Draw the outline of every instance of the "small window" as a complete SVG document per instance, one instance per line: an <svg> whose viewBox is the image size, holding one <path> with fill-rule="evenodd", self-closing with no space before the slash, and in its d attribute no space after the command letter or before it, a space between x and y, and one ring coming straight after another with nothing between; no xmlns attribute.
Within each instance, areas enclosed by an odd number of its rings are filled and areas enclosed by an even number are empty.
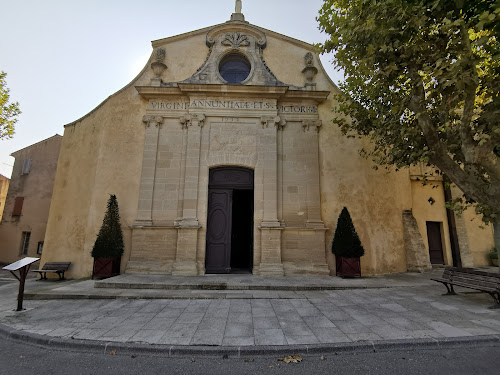
<svg viewBox="0 0 500 375"><path fill-rule="evenodd" d="M29 244L31 233L32 232L22 232L22 242L21 251L21 255L27 255L28 253Z"/></svg>
<svg viewBox="0 0 500 375"><path fill-rule="evenodd" d="M39 241L41 242L38 242L37 249L37 254L42 254L44 242L43 241Z"/></svg>
<svg viewBox="0 0 500 375"><path fill-rule="evenodd" d="M15 200L14 207L12 212L12 216L21 216L23 206L24 198L25 197L16 197Z"/></svg>
<svg viewBox="0 0 500 375"><path fill-rule="evenodd" d="M22 175L29 174L31 168L31 164L32 160L30 159L25 159L23 164Z"/></svg>
<svg viewBox="0 0 500 375"><path fill-rule="evenodd" d="M251 69L251 65L249 61L243 55L236 53L232 53L225 56L221 61L219 67L219 72L222 78L229 83L240 83L244 81L249 76Z"/></svg>

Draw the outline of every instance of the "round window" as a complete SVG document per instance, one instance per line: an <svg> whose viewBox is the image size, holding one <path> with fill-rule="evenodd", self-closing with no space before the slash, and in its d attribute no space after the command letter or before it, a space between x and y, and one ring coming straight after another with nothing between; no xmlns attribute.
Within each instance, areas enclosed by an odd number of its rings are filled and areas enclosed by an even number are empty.
<svg viewBox="0 0 500 375"><path fill-rule="evenodd" d="M236 53L232 53L225 56L221 61L219 65L219 72L222 78L229 83L241 83L248 77L250 73L251 67L250 63L247 58L240 54Z"/></svg>

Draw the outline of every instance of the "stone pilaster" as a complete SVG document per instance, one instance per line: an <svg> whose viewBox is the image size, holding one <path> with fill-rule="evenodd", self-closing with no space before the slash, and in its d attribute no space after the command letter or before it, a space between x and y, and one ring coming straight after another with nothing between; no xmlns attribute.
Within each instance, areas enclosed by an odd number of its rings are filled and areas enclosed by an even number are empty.
<svg viewBox="0 0 500 375"><path fill-rule="evenodd" d="M137 217L135 223L138 226L152 226L152 219L153 199L157 157L158 149L159 133L164 119L160 116L145 115L142 120L146 127L146 131L143 158L138 208Z"/></svg>
<svg viewBox="0 0 500 375"><path fill-rule="evenodd" d="M184 184L182 210L182 217L177 224L178 233L176 259L173 265L172 275L198 275L196 260L198 231L200 227L197 215L198 204L199 172L200 164L201 132L206 117L202 114L186 114L179 119L183 127L187 129L187 142L185 163L184 170Z"/></svg>
<svg viewBox="0 0 500 375"><path fill-rule="evenodd" d="M274 117L262 117L261 122L263 128L260 135L259 149L259 155L263 158L262 162L263 170L263 219L260 226L261 234L261 262L259 268L260 274L264 276L281 276L284 274L283 267L281 260L281 225L278 219L278 140L277 133L284 125L279 116Z"/></svg>
<svg viewBox="0 0 500 375"><path fill-rule="evenodd" d="M305 161L309 167L307 171L307 184L306 188L307 202L307 217L306 228L324 228L324 224L321 218L320 195L319 157L319 141L318 137L320 128L322 124L321 120L304 120L302 123L306 138L305 142L307 143L307 154L304 155Z"/></svg>

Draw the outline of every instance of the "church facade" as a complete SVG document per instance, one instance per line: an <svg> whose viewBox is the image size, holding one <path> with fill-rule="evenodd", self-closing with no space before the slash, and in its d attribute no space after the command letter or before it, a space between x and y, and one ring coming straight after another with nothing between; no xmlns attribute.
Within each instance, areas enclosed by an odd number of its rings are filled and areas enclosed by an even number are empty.
<svg viewBox="0 0 500 375"><path fill-rule="evenodd" d="M493 245L491 228L479 229L477 220L471 224L467 217L456 217L445 210L445 190L439 176L427 167L395 172L374 170L370 161L359 156L358 151L369 141L342 137L339 129L330 122L338 89L326 74L312 45L247 23L238 8L227 23L152 42L153 52L147 65L132 82L81 119L65 126L50 212L42 261L72 261L71 278L91 276L93 262L90 253L101 224L109 194L117 194L125 243L121 272L190 275L213 273L249 272L265 276L335 274L335 262L330 247L339 214L344 206L348 208L366 253L361 261L363 274L368 275L429 269L432 264L486 264L485 252ZM429 183L422 185L421 176L427 174Z"/></svg>

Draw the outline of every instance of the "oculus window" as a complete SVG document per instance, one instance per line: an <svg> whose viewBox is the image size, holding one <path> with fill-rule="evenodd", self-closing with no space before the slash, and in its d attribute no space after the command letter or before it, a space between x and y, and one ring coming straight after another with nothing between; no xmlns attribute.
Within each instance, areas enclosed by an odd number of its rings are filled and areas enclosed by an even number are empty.
<svg viewBox="0 0 500 375"><path fill-rule="evenodd" d="M251 65L247 58L240 54L236 53L232 53L225 56L221 61L219 65L219 72L222 78L229 83L241 83L250 75Z"/></svg>

